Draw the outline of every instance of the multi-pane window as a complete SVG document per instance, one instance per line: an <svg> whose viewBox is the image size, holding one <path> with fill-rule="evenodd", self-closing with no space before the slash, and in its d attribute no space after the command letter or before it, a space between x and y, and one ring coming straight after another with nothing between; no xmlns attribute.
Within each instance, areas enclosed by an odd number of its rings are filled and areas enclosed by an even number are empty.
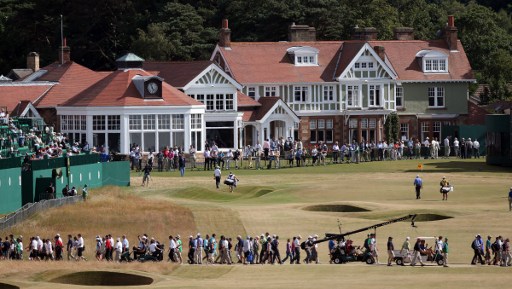
<svg viewBox="0 0 512 289"><path fill-rule="evenodd" d="M445 94L444 87L429 87L428 89L429 107L444 107L444 100Z"/></svg>
<svg viewBox="0 0 512 289"><path fill-rule="evenodd" d="M110 115L107 117L108 123L107 121L108 129L109 130L120 130L120 115Z"/></svg>
<svg viewBox="0 0 512 289"><path fill-rule="evenodd" d="M61 118L61 130L66 131L85 131L87 126L86 121L86 116L84 115L62 115Z"/></svg>
<svg viewBox="0 0 512 289"><path fill-rule="evenodd" d="M351 85L347 86L347 106L352 107L354 107L359 106L359 87L357 86L349 86Z"/></svg>
<svg viewBox="0 0 512 289"><path fill-rule="evenodd" d="M94 115L93 118L93 130L105 130L105 116L103 115Z"/></svg>
<svg viewBox="0 0 512 289"><path fill-rule="evenodd" d="M143 115L143 129L146 130L154 130L155 128L155 115Z"/></svg>
<svg viewBox="0 0 512 289"><path fill-rule="evenodd" d="M409 124L407 123L402 123L401 122L400 127L401 140L407 140L409 137Z"/></svg>
<svg viewBox="0 0 512 289"><path fill-rule="evenodd" d="M432 128L433 133L433 137L437 137L435 138L440 139L441 137L441 123L440 121L437 121L433 122L433 130Z"/></svg>
<svg viewBox="0 0 512 289"><path fill-rule="evenodd" d="M266 97L273 96L278 96L278 87L276 86L266 86L265 89L265 95Z"/></svg>
<svg viewBox="0 0 512 289"><path fill-rule="evenodd" d="M399 107L403 107L403 87L401 86L397 86L395 92L395 96L396 106Z"/></svg>
<svg viewBox="0 0 512 289"><path fill-rule="evenodd" d="M306 102L308 99L308 87L306 86L298 86L294 87L294 101L297 102Z"/></svg>
<svg viewBox="0 0 512 289"><path fill-rule="evenodd" d="M326 142L332 142L334 133L333 132L333 120L331 119L320 119L316 120L310 120L310 142L312 143L321 142L319 141Z"/></svg>
<svg viewBox="0 0 512 289"><path fill-rule="evenodd" d="M429 136L430 130L430 126L429 122L422 122L421 125L421 130L422 140L424 140Z"/></svg>
<svg viewBox="0 0 512 289"><path fill-rule="evenodd" d="M173 114L172 117L172 129L184 129L184 115L182 114Z"/></svg>
<svg viewBox="0 0 512 289"><path fill-rule="evenodd" d="M216 104L215 109L218 110L224 110L224 102L223 95L217 94L216 97L216 101L215 99Z"/></svg>
<svg viewBox="0 0 512 289"><path fill-rule="evenodd" d="M206 96L206 110L214 110L214 102L215 96L213 94L209 94L207 95Z"/></svg>
<svg viewBox="0 0 512 289"><path fill-rule="evenodd" d="M226 94L225 98L226 100L226 107L225 105L226 110L233 110L234 108L234 95L232 94Z"/></svg>
<svg viewBox="0 0 512 289"><path fill-rule="evenodd" d="M373 69L374 67L374 63L372 62L357 62L354 64L354 68L357 70Z"/></svg>
<svg viewBox="0 0 512 289"><path fill-rule="evenodd" d="M170 115L166 114L161 114L159 115L158 116L158 129L161 130L169 130L171 126L171 122Z"/></svg>
<svg viewBox="0 0 512 289"><path fill-rule="evenodd" d="M132 130L141 130L142 128L142 126L141 115L130 115L129 118L129 129Z"/></svg>
<svg viewBox="0 0 512 289"><path fill-rule="evenodd" d="M370 85L369 88L369 106L380 106L380 86L378 85Z"/></svg>
<svg viewBox="0 0 512 289"><path fill-rule="evenodd" d="M202 115L200 114L191 114L191 129L201 129L202 127Z"/></svg>
<svg viewBox="0 0 512 289"><path fill-rule="evenodd" d="M195 99L200 102L204 104L205 100L205 96L203 94L200 94L196 95Z"/></svg>
<svg viewBox="0 0 512 289"><path fill-rule="evenodd" d="M248 96L254 99L256 96L256 87L248 87Z"/></svg>
<svg viewBox="0 0 512 289"><path fill-rule="evenodd" d="M323 97L324 101L333 101L334 99L334 86L324 86L323 89Z"/></svg>
<svg viewBox="0 0 512 289"><path fill-rule="evenodd" d="M424 72L447 72L447 60L445 59L424 59Z"/></svg>

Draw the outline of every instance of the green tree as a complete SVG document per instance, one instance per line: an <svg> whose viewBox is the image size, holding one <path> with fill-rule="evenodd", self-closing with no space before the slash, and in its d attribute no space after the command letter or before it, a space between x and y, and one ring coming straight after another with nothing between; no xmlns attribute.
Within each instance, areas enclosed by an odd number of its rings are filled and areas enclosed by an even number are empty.
<svg viewBox="0 0 512 289"><path fill-rule="evenodd" d="M490 63L484 68L483 72L483 76L489 85L488 100L501 100L508 99L512 98L512 92L510 89L510 85L512 82L512 56L508 50L499 49L490 55Z"/></svg>
<svg viewBox="0 0 512 289"><path fill-rule="evenodd" d="M386 139L388 143L392 143L399 140L400 138L399 134L400 130L400 126L398 114L395 112L388 114L384 126L384 131Z"/></svg>
<svg viewBox="0 0 512 289"><path fill-rule="evenodd" d="M132 51L146 60L167 60L172 58L172 56L176 54L175 46L171 42L166 34L165 28L161 24L155 23L148 26L147 32L141 29L138 29L138 36L132 43Z"/></svg>

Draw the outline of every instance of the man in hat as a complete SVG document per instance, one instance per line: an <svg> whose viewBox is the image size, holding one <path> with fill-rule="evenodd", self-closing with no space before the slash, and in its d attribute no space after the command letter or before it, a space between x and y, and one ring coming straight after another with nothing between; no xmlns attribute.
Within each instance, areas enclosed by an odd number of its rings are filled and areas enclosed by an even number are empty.
<svg viewBox="0 0 512 289"><path fill-rule="evenodd" d="M414 180L413 184L415 188L416 194L416 199L421 199L421 198L422 180L418 174Z"/></svg>
<svg viewBox="0 0 512 289"><path fill-rule="evenodd" d="M390 237L388 237L387 247L388 257L388 261L387 266L392 266L392 262L394 261L395 254L394 256L394 248L393 239L390 235Z"/></svg>
<svg viewBox="0 0 512 289"><path fill-rule="evenodd" d="M485 264L483 258L482 259L483 247L483 242L480 234L477 234L473 242L472 243L472 248L474 251L474 255L471 262L471 265L476 265L476 263L477 261L483 265Z"/></svg>
<svg viewBox="0 0 512 289"><path fill-rule="evenodd" d="M216 184L216 188L219 189L221 178L221 176L222 174L219 166L216 166L214 172L214 177Z"/></svg>

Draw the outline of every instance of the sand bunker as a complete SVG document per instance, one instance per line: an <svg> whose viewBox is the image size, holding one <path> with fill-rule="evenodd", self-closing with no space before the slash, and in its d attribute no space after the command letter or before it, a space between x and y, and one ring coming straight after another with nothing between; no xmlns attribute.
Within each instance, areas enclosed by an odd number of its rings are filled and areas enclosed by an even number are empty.
<svg viewBox="0 0 512 289"><path fill-rule="evenodd" d="M20 287L13 285L5 283L1 283L0 281L0 288L5 289L20 289Z"/></svg>
<svg viewBox="0 0 512 289"><path fill-rule="evenodd" d="M309 211L334 212L367 212L371 210L356 206L339 204L324 204L322 205L316 205L310 206L303 208L304 210Z"/></svg>
<svg viewBox="0 0 512 289"><path fill-rule="evenodd" d="M83 272L78 272L65 275L55 278L50 282L65 284L77 285L90 286L138 286L149 285L153 283L153 279L148 277L133 274L113 272L93 271L87 271ZM17 286L12 288L18 288Z"/></svg>
<svg viewBox="0 0 512 289"><path fill-rule="evenodd" d="M415 217L415 222L426 222L443 220L452 218L454 217L444 215L436 214L417 214L416 219Z"/></svg>

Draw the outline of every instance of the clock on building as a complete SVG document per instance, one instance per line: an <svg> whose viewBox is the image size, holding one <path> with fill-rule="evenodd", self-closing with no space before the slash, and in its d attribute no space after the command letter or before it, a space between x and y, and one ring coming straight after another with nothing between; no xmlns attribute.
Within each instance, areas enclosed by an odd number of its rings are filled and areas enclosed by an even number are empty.
<svg viewBox="0 0 512 289"><path fill-rule="evenodd" d="M147 91L151 94L156 94L159 88L157 83L155 82L148 82L146 85L146 87Z"/></svg>

